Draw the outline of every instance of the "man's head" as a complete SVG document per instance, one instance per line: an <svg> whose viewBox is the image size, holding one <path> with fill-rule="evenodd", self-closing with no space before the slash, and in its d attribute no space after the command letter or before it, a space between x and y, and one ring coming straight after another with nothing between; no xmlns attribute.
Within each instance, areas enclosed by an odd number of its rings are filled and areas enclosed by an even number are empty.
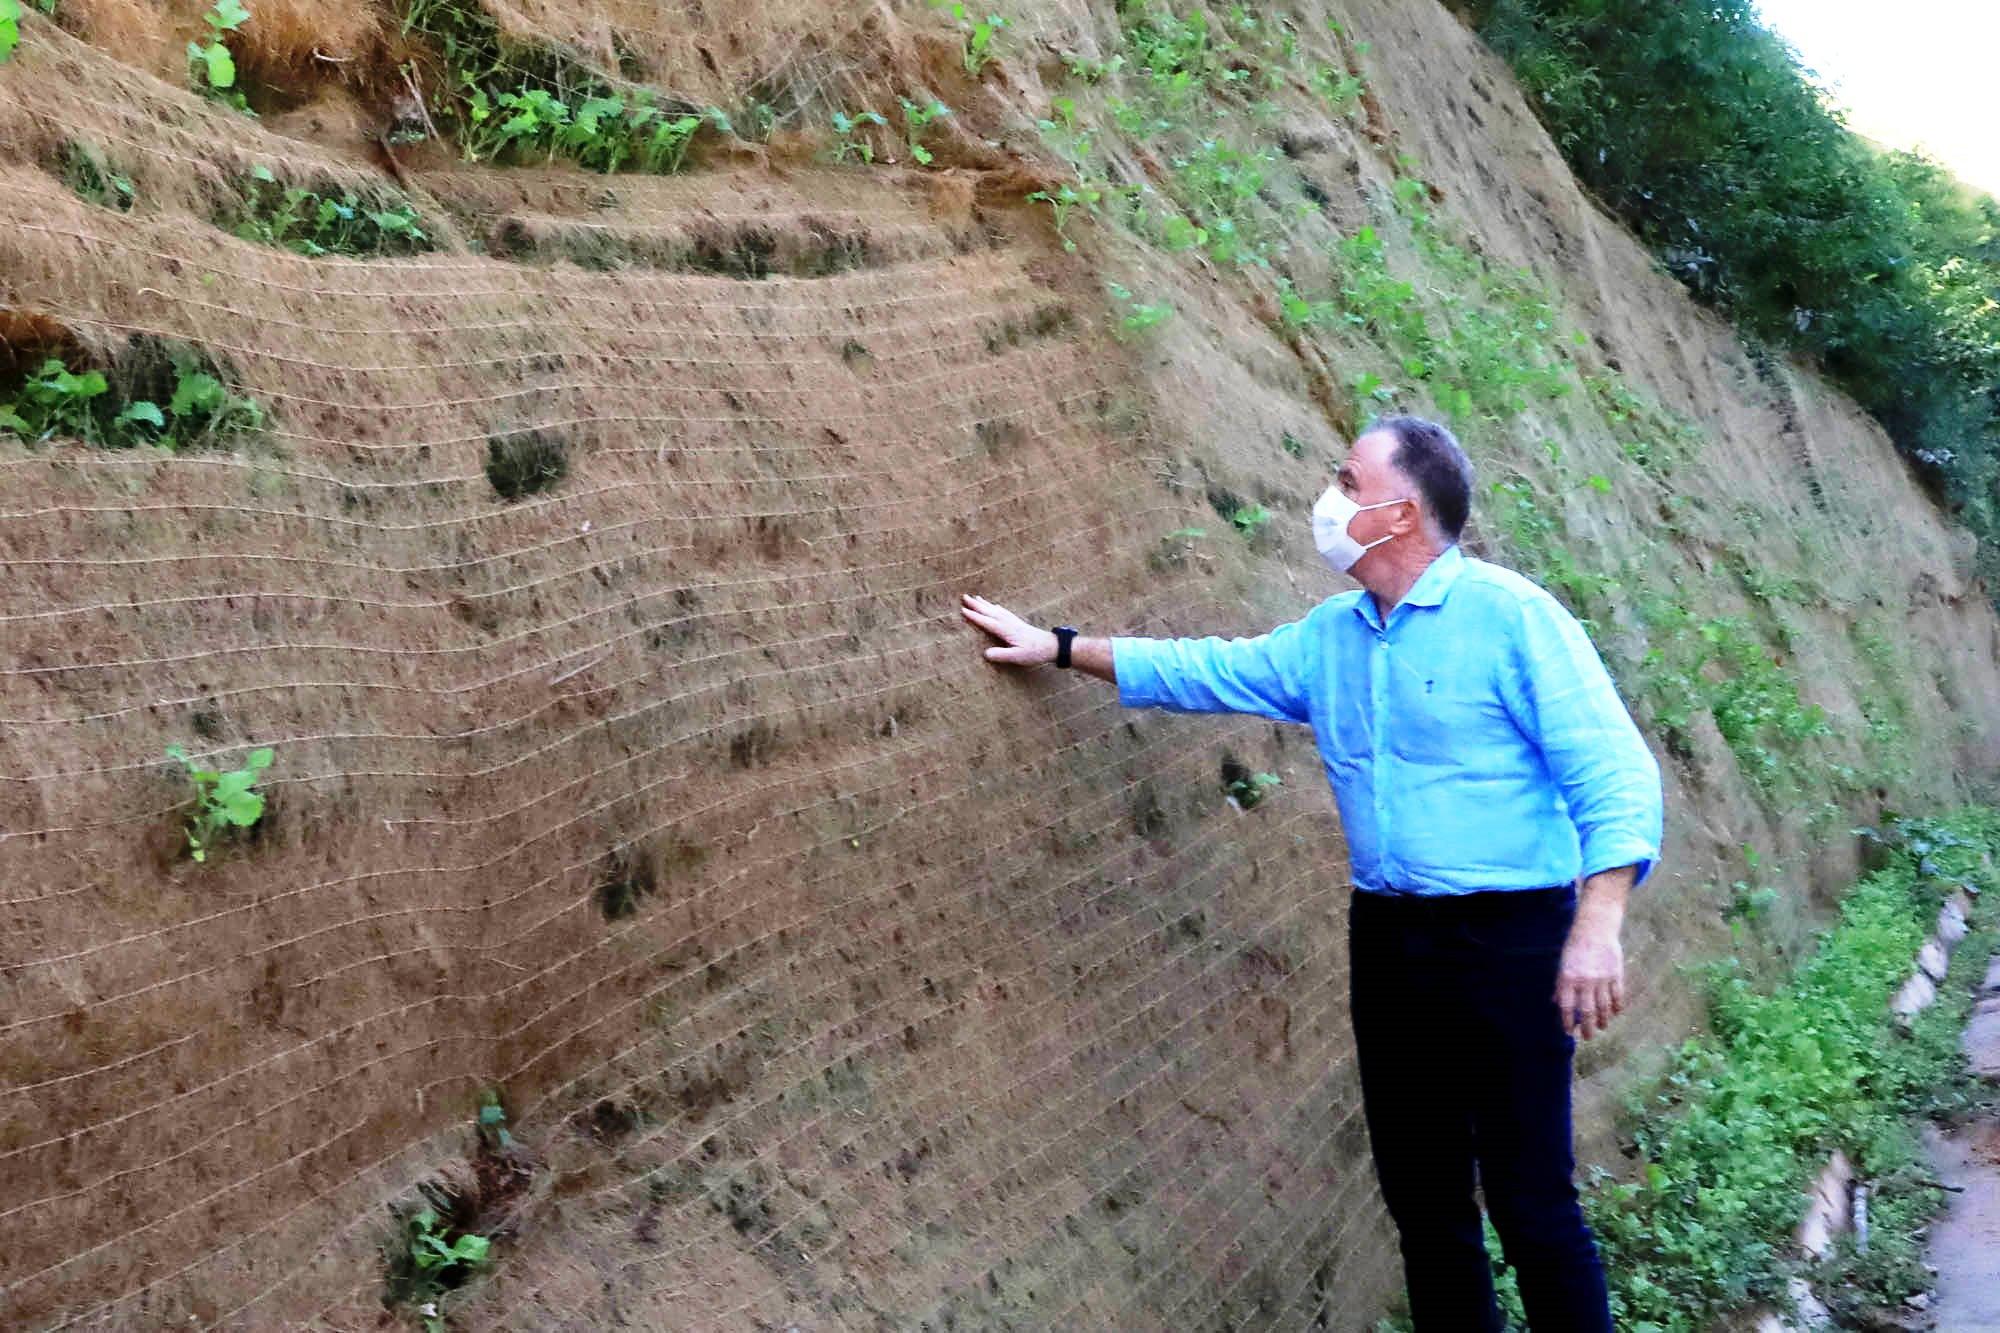
<svg viewBox="0 0 2000 1333"><path fill-rule="evenodd" d="M1430 557L1459 541L1469 515L1473 480L1472 466L1451 431L1436 423L1410 416L1392 416L1376 421L1358 438L1336 474L1336 485L1360 506L1381 505L1354 515L1348 531L1361 545L1382 542L1362 558L1365 564L1388 564L1380 555ZM1363 563L1353 567L1357 577L1364 577Z"/></svg>

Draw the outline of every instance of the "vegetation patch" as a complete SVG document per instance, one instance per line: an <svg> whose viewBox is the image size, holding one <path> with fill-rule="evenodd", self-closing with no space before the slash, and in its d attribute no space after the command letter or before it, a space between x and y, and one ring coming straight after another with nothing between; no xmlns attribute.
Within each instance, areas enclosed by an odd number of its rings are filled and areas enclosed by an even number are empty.
<svg viewBox="0 0 2000 1333"><path fill-rule="evenodd" d="M72 352L50 355L19 368L14 385L0 384L0 432L37 444L56 438L73 438L103 448L154 447L171 453L231 446L263 430L266 415L257 400L235 388L235 376L200 349L189 344L140 335L130 340L122 353L107 368L93 368Z"/></svg>
<svg viewBox="0 0 2000 1333"><path fill-rule="evenodd" d="M524 430L489 438L485 472L497 495L510 501L550 489L563 479L567 471L567 449L563 441L551 434L537 430Z"/></svg>
<svg viewBox="0 0 2000 1333"><path fill-rule="evenodd" d="M1268 772L1253 772L1233 756L1225 755L1221 767L1222 789L1231 803L1241 810L1252 810L1282 785L1282 779L1276 774Z"/></svg>
<svg viewBox="0 0 2000 1333"><path fill-rule="evenodd" d="M456 139L466 160L521 164L564 158L594 171L680 172L699 133L706 127L727 136L735 130L724 111L662 100L653 90L620 85L555 47L519 43L506 37L480 6L457 0L410 0L404 12L404 31L424 34L436 43L446 72L432 116Z"/></svg>
<svg viewBox="0 0 2000 1333"><path fill-rule="evenodd" d="M396 1232L384 1248L385 1270L384 1305L418 1319L427 1333L442 1333L451 1325L447 1298L492 1265L494 1243L517 1231L539 1161L511 1135L500 1091L482 1090L473 1117L473 1147L467 1159L450 1163L440 1175L419 1184L416 1199L393 1208Z"/></svg>
<svg viewBox="0 0 2000 1333"><path fill-rule="evenodd" d="M213 222L243 239L315 257L331 254L368 257L410 255L434 249L414 204L381 191L364 196L328 184L317 190L283 184L269 168L259 164L236 182L235 201L215 214Z"/></svg>
<svg viewBox="0 0 2000 1333"><path fill-rule="evenodd" d="M50 164L66 185L79 197L89 202L116 212L129 212L137 199L137 190L131 177L113 166L105 153L95 145L81 140L68 140L63 143Z"/></svg>
<svg viewBox="0 0 2000 1333"><path fill-rule="evenodd" d="M656 886L656 877L651 861L637 849L628 846L617 849L607 857L599 872L599 880L595 895L601 912L607 921L623 919L635 913L641 901L652 893Z"/></svg>

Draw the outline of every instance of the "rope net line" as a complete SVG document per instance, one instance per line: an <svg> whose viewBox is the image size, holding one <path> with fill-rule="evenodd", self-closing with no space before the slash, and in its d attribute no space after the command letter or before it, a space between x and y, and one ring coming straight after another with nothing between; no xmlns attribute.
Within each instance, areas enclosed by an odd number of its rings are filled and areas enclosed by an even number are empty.
<svg viewBox="0 0 2000 1333"><path fill-rule="evenodd" d="M9 1327L369 1327L381 1317L403 1217L441 1188L496 1236L492 1267L447 1302L455 1327L1295 1327L1354 1319L1395 1258L1369 1174L1345 1014L1344 848L1307 734L1251 721L1127 714L1100 682L995 671L955 612L963 590L1119 633L1250 632L1252 617L1202 563L1162 558L1162 536L1215 516L1157 470L1154 395L1106 316L1101 281L1027 212L903 170L717 168L671 179L445 165L411 173L412 194L560 238L588 233L648 254L753 228L803 248L861 234L822 275L760 278L440 251L398 259L306 258L234 238L211 222L207 193L258 162L300 180L380 186L356 164L149 78L32 15L0 98L0 335L17 377L54 355L119 376L136 346L197 348L268 419L227 447L176 454L0 437L0 1223L0 1322ZM756 25L688 5L494 7L501 23L681 72L716 59L718 86L864 79L844 62L880 33L874 6L777 6ZM167 745L222 768L270 745L264 817L199 865L186 856L191 787ZM93 143L140 187L127 213L79 199L55 164L66 141ZM537 440L546 472L511 496L495 476L510 441ZM473 1122L490 1089L518 1146L500 1165ZM1257 810L1229 801L1232 772L1285 777Z"/></svg>

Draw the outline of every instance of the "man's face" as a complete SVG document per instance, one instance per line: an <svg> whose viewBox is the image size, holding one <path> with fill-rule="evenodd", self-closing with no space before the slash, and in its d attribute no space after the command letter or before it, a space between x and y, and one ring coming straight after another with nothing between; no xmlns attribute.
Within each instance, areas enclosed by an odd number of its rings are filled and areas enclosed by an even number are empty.
<svg viewBox="0 0 2000 1333"><path fill-rule="evenodd" d="M1399 441L1390 432L1374 432L1358 438L1334 478L1344 494L1362 506L1414 497L1414 489L1392 461ZM1354 516L1349 527L1350 535L1364 545L1408 525L1415 517L1415 505L1366 510Z"/></svg>

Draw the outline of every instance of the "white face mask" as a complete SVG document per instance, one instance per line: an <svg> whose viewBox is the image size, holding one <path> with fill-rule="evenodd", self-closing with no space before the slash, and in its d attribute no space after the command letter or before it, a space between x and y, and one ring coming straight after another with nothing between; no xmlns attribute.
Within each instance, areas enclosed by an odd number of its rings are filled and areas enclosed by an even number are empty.
<svg viewBox="0 0 2000 1333"><path fill-rule="evenodd" d="M1343 493L1337 482L1328 487L1315 504L1312 514L1312 522L1316 546L1329 565L1345 574L1370 550L1391 539L1392 534L1363 545L1348 532L1351 520L1358 513L1404 502L1402 498L1361 506Z"/></svg>

